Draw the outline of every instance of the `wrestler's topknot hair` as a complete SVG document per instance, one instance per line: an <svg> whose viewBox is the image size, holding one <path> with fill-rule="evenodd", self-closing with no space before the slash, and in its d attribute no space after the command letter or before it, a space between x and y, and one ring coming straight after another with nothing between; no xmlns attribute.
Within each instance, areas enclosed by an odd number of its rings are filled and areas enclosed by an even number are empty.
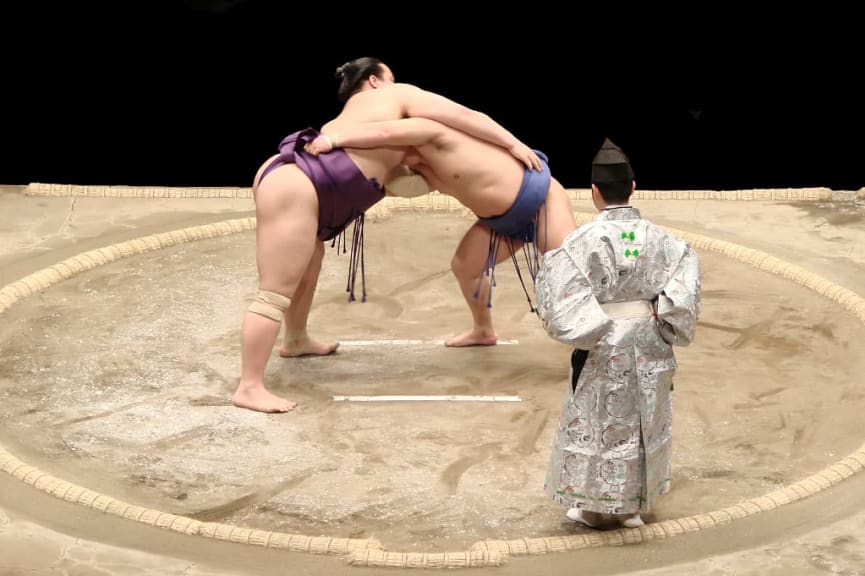
<svg viewBox="0 0 865 576"><path fill-rule="evenodd" d="M345 103L351 95L355 93L360 86L370 75L381 76L384 71L382 60L372 57L361 57L343 64L336 69L335 76L340 82L337 95L340 101Z"/></svg>

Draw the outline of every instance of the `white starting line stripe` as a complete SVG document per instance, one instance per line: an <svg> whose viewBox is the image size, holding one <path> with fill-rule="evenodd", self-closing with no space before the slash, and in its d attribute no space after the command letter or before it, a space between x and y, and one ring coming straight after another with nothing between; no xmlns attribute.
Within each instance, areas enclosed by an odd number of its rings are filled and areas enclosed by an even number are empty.
<svg viewBox="0 0 865 576"><path fill-rule="evenodd" d="M370 395L366 396L362 395L354 395L352 396L333 396L333 401L362 402L373 402L436 401L479 402L520 402L523 400L518 396L484 396L462 395Z"/></svg>
<svg viewBox="0 0 865 576"><path fill-rule="evenodd" d="M432 345L444 345L444 340L428 340L406 339L380 339L378 340L352 340L340 341L340 346L355 346L359 347L368 346L409 346ZM520 342L515 339L510 340L499 340L497 345L516 345Z"/></svg>

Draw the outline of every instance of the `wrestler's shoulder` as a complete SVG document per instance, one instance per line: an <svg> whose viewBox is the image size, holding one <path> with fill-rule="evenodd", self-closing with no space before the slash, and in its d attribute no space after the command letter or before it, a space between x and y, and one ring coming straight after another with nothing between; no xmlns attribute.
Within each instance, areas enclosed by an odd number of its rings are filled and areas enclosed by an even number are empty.
<svg viewBox="0 0 865 576"><path fill-rule="evenodd" d="M386 89L392 93L397 94L414 94L424 92L421 88L415 85L406 83L395 83L387 86Z"/></svg>

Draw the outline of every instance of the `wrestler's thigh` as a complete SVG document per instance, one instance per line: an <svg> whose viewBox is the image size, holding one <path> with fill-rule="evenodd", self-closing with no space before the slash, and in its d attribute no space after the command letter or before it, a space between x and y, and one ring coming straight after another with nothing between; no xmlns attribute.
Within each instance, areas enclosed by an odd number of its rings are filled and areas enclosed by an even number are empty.
<svg viewBox="0 0 865 576"><path fill-rule="evenodd" d="M511 258L513 254L523 246L524 242L517 240L505 238L500 238L498 242L498 246L496 254L496 264Z"/></svg>
<svg viewBox="0 0 865 576"><path fill-rule="evenodd" d="M314 188L309 180L298 171L301 177L276 173L294 166L277 169L258 188L256 196L256 253L259 277L259 288L292 297L306 271L317 245L318 203Z"/></svg>
<svg viewBox="0 0 865 576"><path fill-rule="evenodd" d="M479 222L475 222L468 230L458 245L451 262L452 269L457 275L466 274L477 275L485 268L488 254L491 234L490 229Z"/></svg>
<svg viewBox="0 0 865 576"><path fill-rule="evenodd" d="M452 260L452 269L457 273L477 275L486 268L490 245L491 231L487 226L476 222L467 232L459 244ZM496 263L501 262L511 257L511 250L515 251L521 247L523 243L518 241L510 241L506 239L499 239L496 254Z"/></svg>
<svg viewBox="0 0 865 576"><path fill-rule="evenodd" d="M554 178L544 206L540 211L538 226L538 249L543 252L560 247L565 237L577 228L571 200L566 191Z"/></svg>

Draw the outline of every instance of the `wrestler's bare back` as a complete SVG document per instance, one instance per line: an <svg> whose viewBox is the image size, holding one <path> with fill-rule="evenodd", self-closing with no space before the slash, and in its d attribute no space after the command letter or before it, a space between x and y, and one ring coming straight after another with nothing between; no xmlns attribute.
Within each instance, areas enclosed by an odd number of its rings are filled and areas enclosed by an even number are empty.
<svg viewBox="0 0 865 576"><path fill-rule="evenodd" d="M396 120L403 118L405 92L397 85L372 90L362 91L352 96L346 103L341 113L322 127L321 133L338 134L343 127L370 122ZM389 175L396 167L402 164L406 149L399 147L380 147L372 149L346 148L347 153L368 178L376 178L382 183L386 182Z"/></svg>
<svg viewBox="0 0 865 576"><path fill-rule="evenodd" d="M329 133L338 133L343 127L370 122L402 119L406 92L397 85L396 89L389 87L359 92L351 97L346 103L341 113L322 127L320 132ZM402 164L406 149L395 147L381 147L373 149L362 149L354 148L345 150L367 178L375 178L381 183L385 183L395 169ZM279 154L275 154L266 160L259 168L255 178L253 188L257 189L261 174L264 170Z"/></svg>

